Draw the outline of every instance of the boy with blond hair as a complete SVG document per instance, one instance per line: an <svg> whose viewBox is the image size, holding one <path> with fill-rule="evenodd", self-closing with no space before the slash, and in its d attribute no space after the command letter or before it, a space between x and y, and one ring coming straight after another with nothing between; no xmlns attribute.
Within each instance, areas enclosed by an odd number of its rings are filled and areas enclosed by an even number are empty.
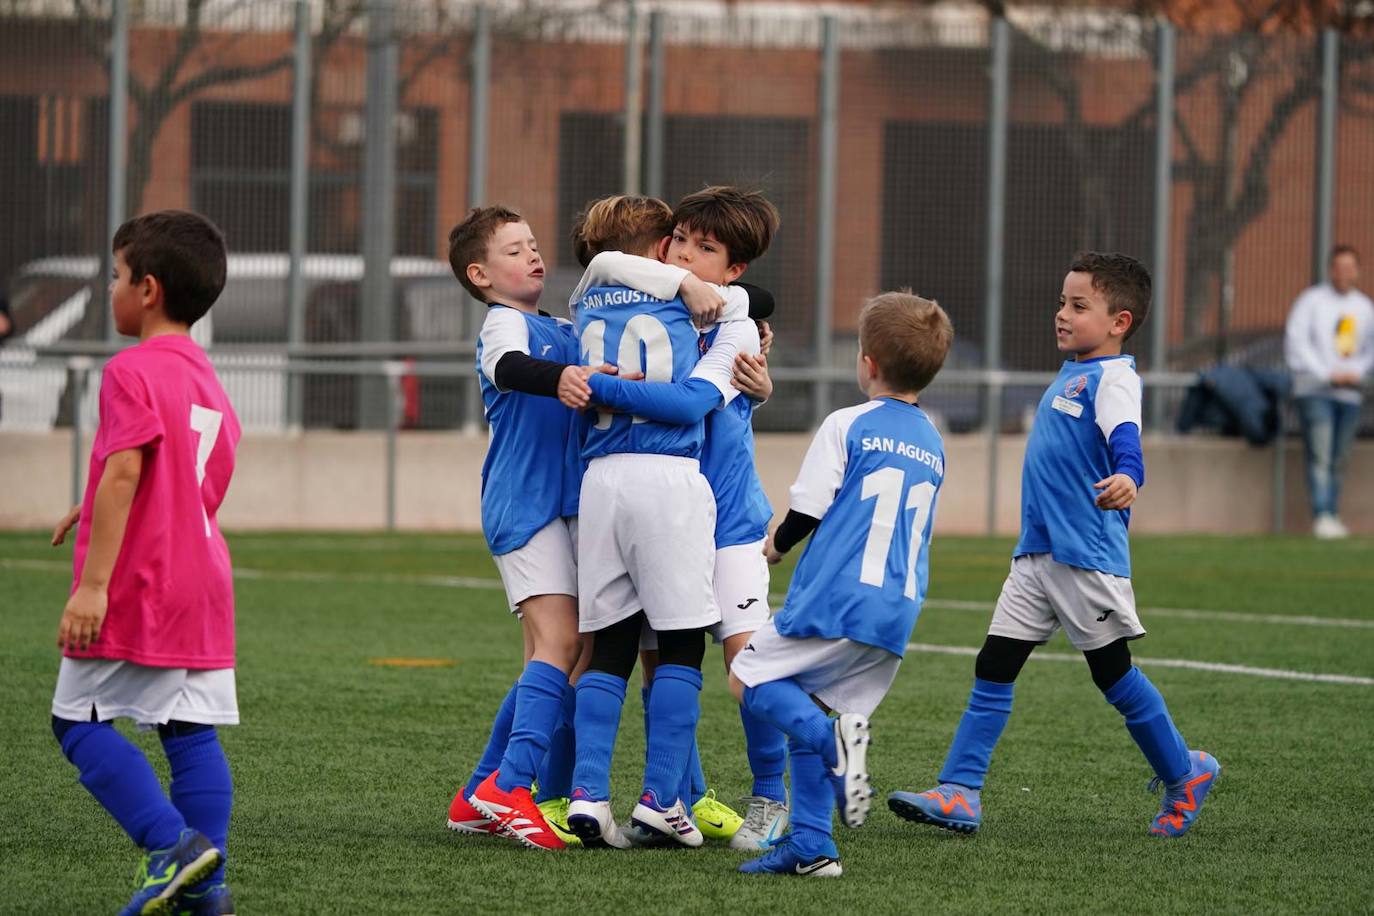
<svg viewBox="0 0 1374 916"><path fill-rule="evenodd" d="M74 580L57 635L63 654L51 710L53 732L86 788L145 853L136 889L124 914L233 913L233 902L222 878L234 785L215 727L237 723L233 582L229 553L216 517L232 476L241 427L205 352L190 338L190 327L210 310L225 284L227 256L219 229L198 213L160 210L125 222L113 236L114 273L110 289L114 328L140 343L113 356L102 371L99 421L83 503L64 518L52 534L55 547L80 520L73 557ZM141 728L157 728L171 770L170 799L145 756L113 728L111 719L131 718Z"/></svg>
<svg viewBox="0 0 1374 916"><path fill-rule="evenodd" d="M916 622L927 587L928 550L938 492L945 473L942 438L916 401L942 366L953 338L951 323L937 303L902 292L887 292L867 301L859 316L858 382L869 401L834 412L821 423L791 490L791 508L763 548L768 563L775 564L800 540L815 532L796 568L782 609L755 632L730 669L731 691L750 712L788 735L792 793L791 832L762 856L739 867L744 873L836 877L843 874L831 830L836 803L846 827L862 826L871 798L866 762L870 716L891 686Z"/></svg>
<svg viewBox="0 0 1374 916"><path fill-rule="evenodd" d="M1140 440L1141 384L1132 357L1122 355L1122 345L1145 320L1151 299L1151 277L1142 263L1126 255L1088 252L1075 257L1064 279L1055 324L1058 349L1069 357L1042 398L1027 445L1023 468L1021 534L984 643L976 659L974 684L935 789L891 794L888 806L902 818L972 834L981 824L981 792L994 748L1011 713L1014 681L1033 650L1062 626L1070 642L1083 653L1095 685L1123 716L1126 728L1165 788L1162 808L1151 823L1150 834L1172 838L1188 832L1221 767L1212 755L1187 748L1158 690L1132 662L1128 642L1146 634L1137 616L1131 580L1128 529L1130 509L1145 478Z"/></svg>

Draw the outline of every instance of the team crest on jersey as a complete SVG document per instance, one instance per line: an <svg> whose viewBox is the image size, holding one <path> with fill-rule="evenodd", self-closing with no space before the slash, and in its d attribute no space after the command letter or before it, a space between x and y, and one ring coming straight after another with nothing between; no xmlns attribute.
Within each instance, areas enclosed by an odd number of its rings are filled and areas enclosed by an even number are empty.
<svg viewBox="0 0 1374 916"><path fill-rule="evenodd" d="M1080 375L1066 383L1064 389L1065 396L1070 399L1074 398L1086 388L1087 382L1086 375Z"/></svg>

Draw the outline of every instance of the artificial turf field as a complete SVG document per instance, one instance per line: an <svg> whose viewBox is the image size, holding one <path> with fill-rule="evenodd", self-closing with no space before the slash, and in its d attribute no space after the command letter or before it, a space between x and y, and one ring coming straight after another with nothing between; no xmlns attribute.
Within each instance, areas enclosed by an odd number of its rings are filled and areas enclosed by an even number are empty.
<svg viewBox="0 0 1374 916"><path fill-rule="evenodd" d="M1133 647L1191 745L1216 754L1223 773L1191 835L1169 842L1146 835L1158 801L1146 792L1149 768L1079 661L1031 660L1018 682L1016 704L984 793L984 827L972 838L899 821L881 802L888 790L932 785L971 684L973 658L927 650L909 652L893 690L874 717L870 767L877 796L866 827L836 832L846 875L837 882L735 875L742 854L717 845L698 850L535 852L506 841L455 835L444 829L447 802L477 759L495 709L518 670L521 643L480 536L239 534L229 537L237 571L240 725L221 731L237 784L228 876L241 913L652 912L698 913L1001 912L1369 912L1374 896L1374 541L1319 543L1306 539L1137 538L1133 544L1137 598L1150 635ZM58 658L53 640L70 579L70 548L51 549L43 533L3 533L0 547L0 913L111 913L126 903L137 856L131 844L78 783L49 731L49 704ZM1008 562L1010 541L942 538L932 546L930 597L913 639L920 645L978 647ZM741 730L716 650L710 649L699 741L709 781L727 802L749 790ZM643 764L639 693L631 690L612 777L617 815L629 814ZM1358 683L1330 683L1149 664L1151 658L1354 676ZM446 667L388 667L378 659L443 659ZM156 736L134 737L166 774ZM1058 637L1036 654L1065 655L1073 650ZM774 573L774 592L784 592L790 565Z"/></svg>

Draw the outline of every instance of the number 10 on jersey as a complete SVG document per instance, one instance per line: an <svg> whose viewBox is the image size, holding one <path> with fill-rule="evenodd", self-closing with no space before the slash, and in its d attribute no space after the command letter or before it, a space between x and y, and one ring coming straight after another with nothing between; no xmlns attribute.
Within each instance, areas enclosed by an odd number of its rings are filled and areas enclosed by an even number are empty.
<svg viewBox="0 0 1374 916"><path fill-rule="evenodd" d="M899 467L885 467L863 477L861 495L864 500L876 499L861 564L860 582L881 589L884 585L888 557L902 505L902 493L906 476ZM913 485L906 491L905 510L914 510L911 525L903 593L908 600L917 598L917 563L920 551L924 548L923 537L936 493L936 484L927 481Z"/></svg>

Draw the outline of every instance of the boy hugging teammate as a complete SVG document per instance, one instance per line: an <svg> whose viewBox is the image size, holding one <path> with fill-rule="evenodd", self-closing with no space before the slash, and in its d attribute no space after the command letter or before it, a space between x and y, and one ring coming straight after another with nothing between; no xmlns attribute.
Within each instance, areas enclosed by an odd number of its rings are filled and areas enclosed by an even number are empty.
<svg viewBox="0 0 1374 916"><path fill-rule="evenodd" d="M859 318L858 382L870 401L834 412L822 422L791 488L791 510L764 547L770 565L815 531L796 568L782 610L760 627L731 667L732 692L752 714L788 735L792 795L791 832L764 855L741 866L746 873L836 877L842 872L831 829L836 803L846 826L859 827L866 817L871 793L865 765L868 719L892 684L918 615L927 587L928 549L938 491L944 476L943 443L917 399L943 364L953 338L951 323L937 303L904 293L883 293L865 304ZM841 714L832 722L825 713L832 710Z"/></svg>
<svg viewBox="0 0 1374 916"><path fill-rule="evenodd" d="M57 525L51 542L57 546L80 520L73 558L74 584L60 623L58 642L64 651L52 705L52 727L63 753L80 772L80 781L145 854L138 884L124 914L230 914L235 908L222 876L234 786L215 726L237 723L233 585L229 554L215 518L233 472L240 425L206 355L189 335L189 328L209 311L225 284L227 258L223 238L216 226L195 213L161 210L122 224L115 235L111 304L115 329L141 341L111 358L102 372L97 428L84 500ZM170 799L145 756L110 724L118 716L158 730L171 774Z"/></svg>
<svg viewBox="0 0 1374 916"><path fill-rule="evenodd" d="M974 685L935 788L920 793L898 792L889 797L890 808L905 818L971 834L981 825L981 791L993 751L1011 712L1014 681L1031 652L1062 626L1070 642L1083 653L1095 685L1123 716L1127 729L1165 789L1161 810L1151 822L1150 834L1172 838L1189 831L1221 768L1213 756L1187 748L1158 690L1132 662L1127 642L1146 634L1137 617L1131 581L1128 536L1129 510L1145 477L1140 442L1141 384L1132 358L1121 353L1123 343L1144 322L1151 299L1151 278L1142 264L1126 255L1088 252L1075 258L1064 280L1055 325L1059 351L1071 356L1041 400L1027 444L1023 470L1021 535L984 644L976 660Z"/></svg>
<svg viewBox="0 0 1374 916"><path fill-rule="evenodd" d="M722 619L709 630L723 649L726 671L754 631L769 619L769 574L761 550L772 513L754 466L753 411L767 395L763 390L738 397L744 387L731 384L736 357L755 357L761 344L752 322L725 322L704 335L701 343L709 348L689 378L678 382L630 381L599 374L588 379L596 403L652 420L683 425L705 419L706 428L700 468L710 485L716 502L714 593ZM719 287L736 282L749 264L764 255L780 222L776 210L760 193L718 185L684 197L673 212L673 234L659 250L664 263L615 252L600 253L591 261L588 276L594 278L614 269L631 286L654 295L661 286L670 291L690 275ZM694 810L698 825L707 836L725 836L736 849L763 848L786 831L785 736L741 707L740 713L753 784L743 819L709 795L695 742L680 795ZM771 310L771 297L754 287L745 287L751 298L750 316L763 319ZM645 708L651 706L651 691L645 687ZM646 656L646 675L654 667Z"/></svg>

